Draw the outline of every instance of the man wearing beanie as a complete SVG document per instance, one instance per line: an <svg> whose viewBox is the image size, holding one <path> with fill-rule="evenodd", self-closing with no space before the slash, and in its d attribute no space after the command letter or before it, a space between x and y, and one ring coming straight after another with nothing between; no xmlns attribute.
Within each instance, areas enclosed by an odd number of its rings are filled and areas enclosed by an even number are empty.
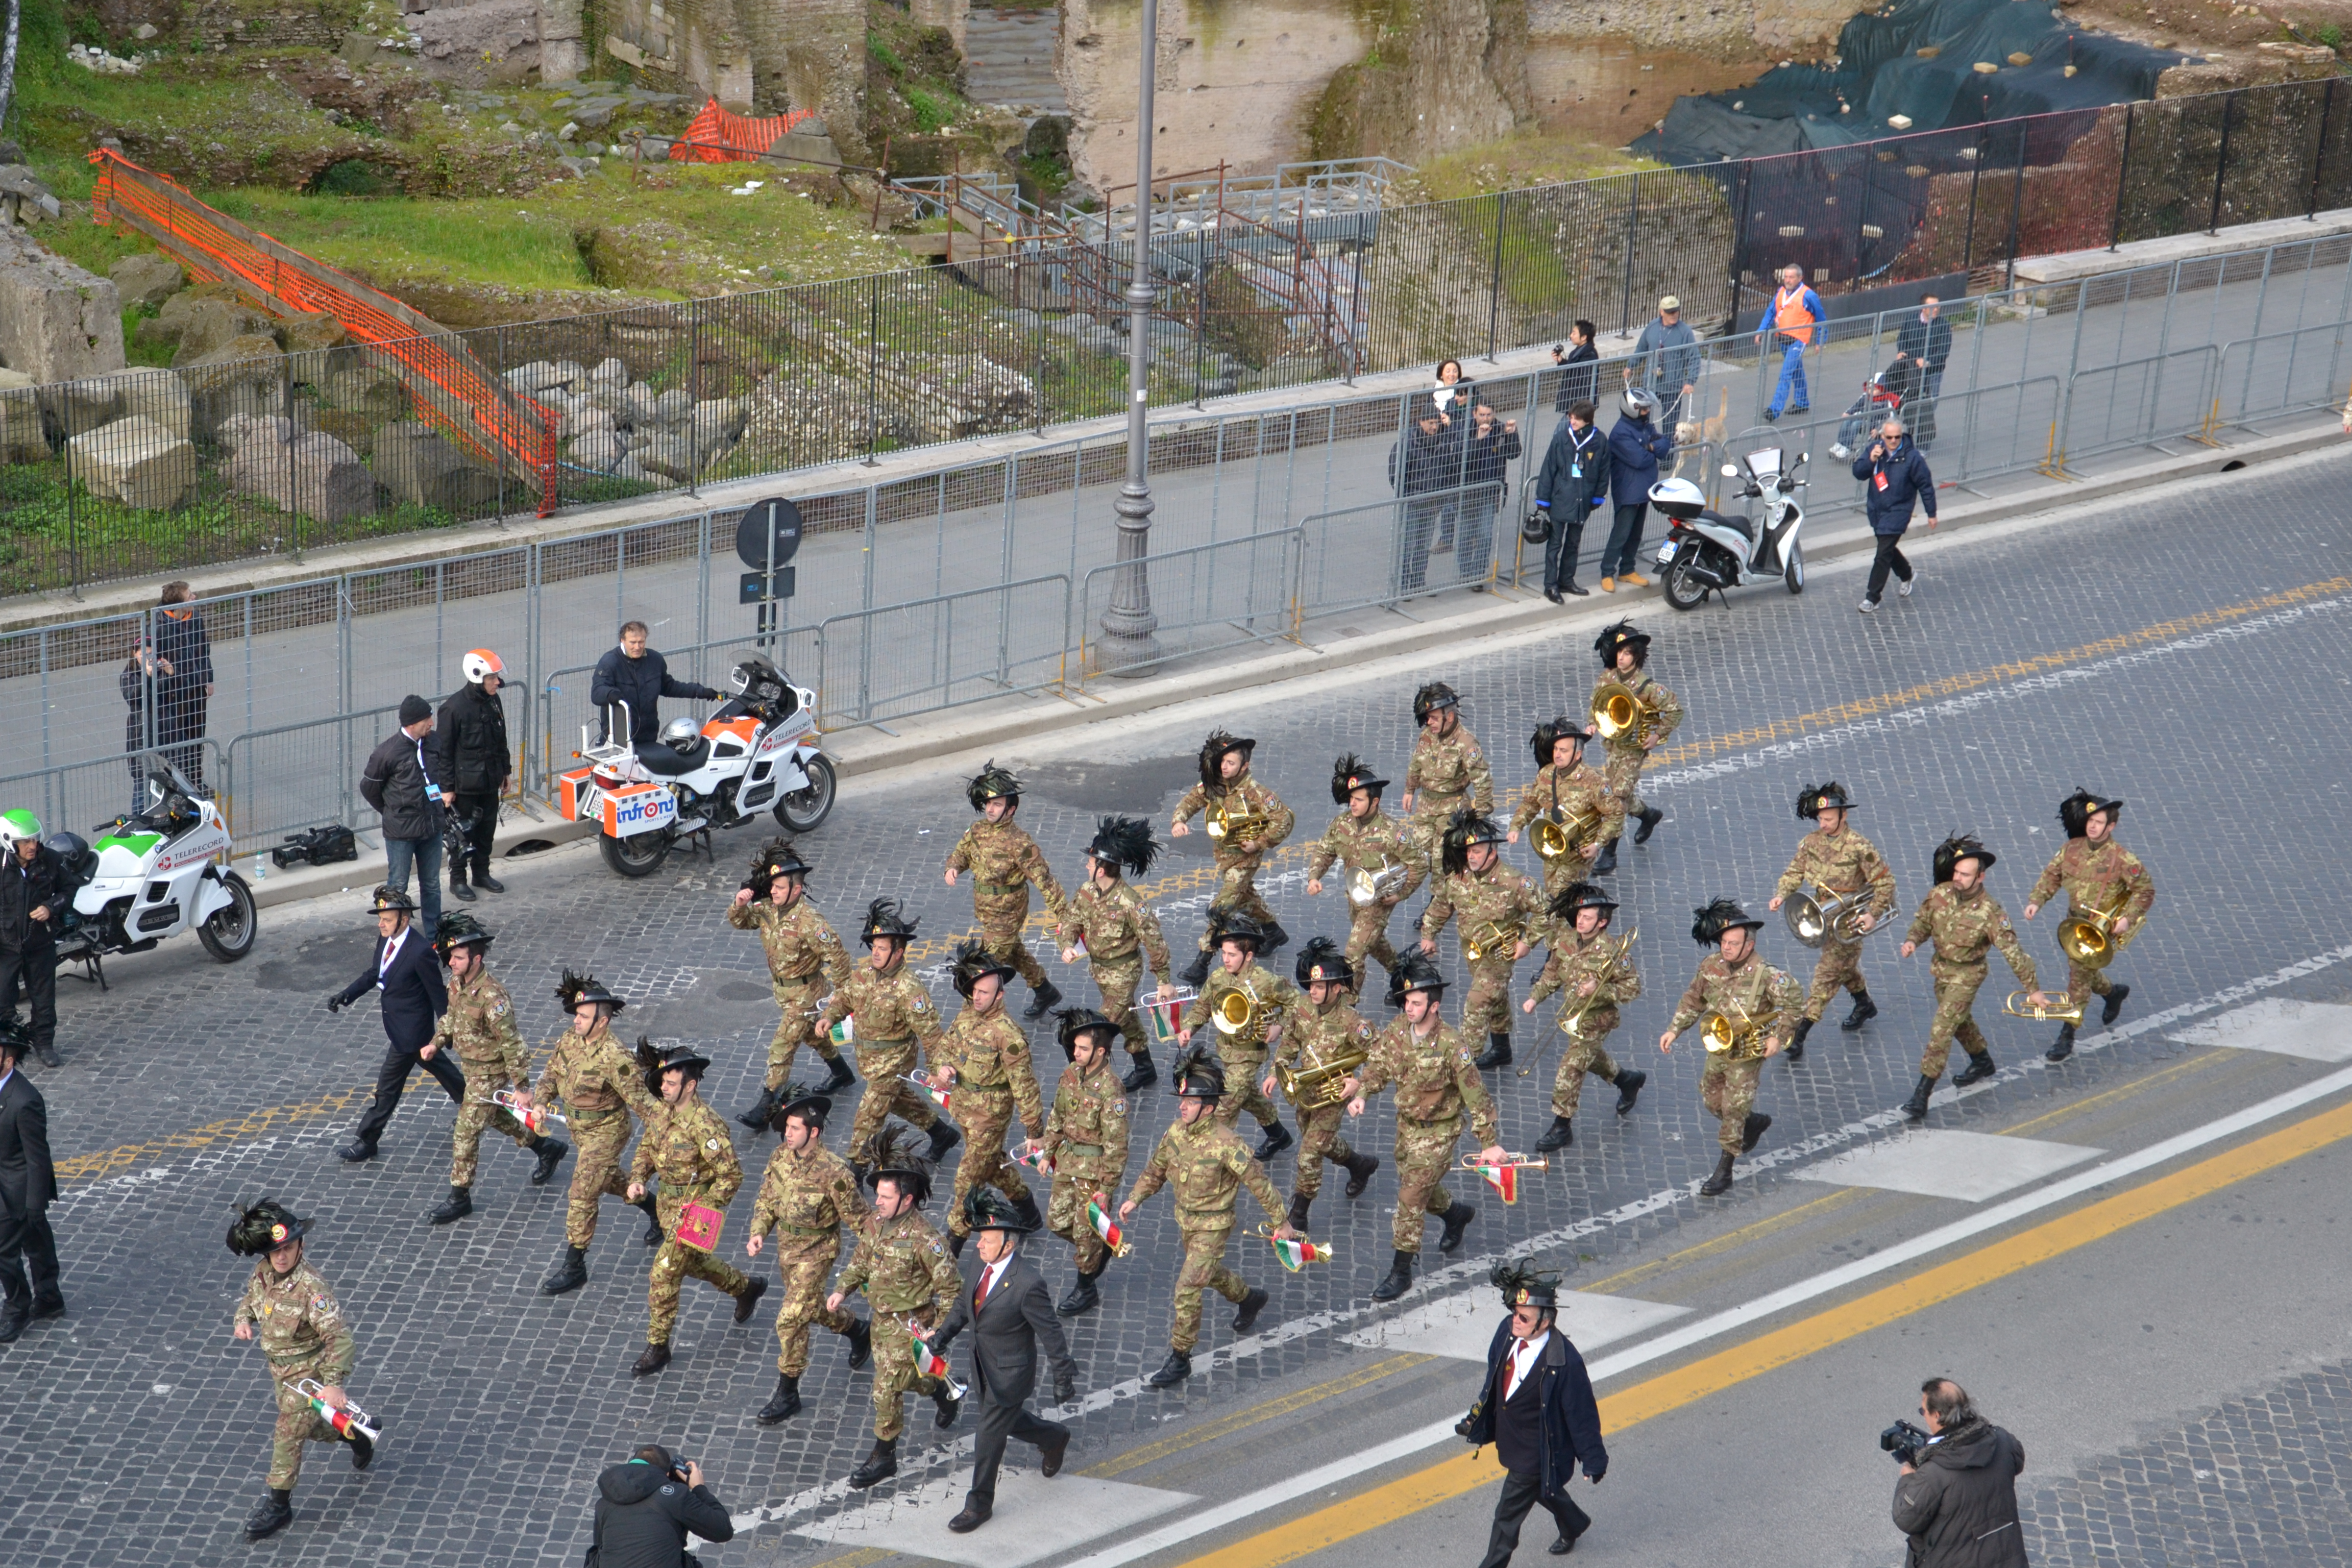
<svg viewBox="0 0 2352 1568"><path fill-rule="evenodd" d="M442 836L449 798L431 770L434 761L425 744L435 725L433 708L424 698L413 694L403 699L399 710L400 729L378 745L366 762L359 789L367 805L380 813L387 862L386 886L405 890L413 864L419 876L422 927L426 933L437 932L441 911Z"/></svg>

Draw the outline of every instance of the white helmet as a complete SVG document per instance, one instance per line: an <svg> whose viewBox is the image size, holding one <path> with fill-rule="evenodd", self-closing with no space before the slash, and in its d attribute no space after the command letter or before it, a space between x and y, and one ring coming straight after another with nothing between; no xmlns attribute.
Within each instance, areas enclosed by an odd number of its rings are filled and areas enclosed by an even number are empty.
<svg viewBox="0 0 2352 1568"><path fill-rule="evenodd" d="M1659 411L1660 404L1654 394L1645 386L1635 385L1625 388L1621 399L1621 408L1626 417L1633 419L1654 419Z"/></svg>
<svg viewBox="0 0 2352 1568"><path fill-rule="evenodd" d="M461 662L461 668L465 679L470 684L482 684L489 675L498 675L503 678L503 663L495 652L487 648L477 648L465 653Z"/></svg>
<svg viewBox="0 0 2352 1568"><path fill-rule="evenodd" d="M677 717L665 725L660 733L661 743L674 750L683 750L690 746L700 737L700 726L690 717Z"/></svg>
<svg viewBox="0 0 2352 1568"><path fill-rule="evenodd" d="M20 841L38 842L42 833L42 826L37 817L27 809L16 808L0 814L0 850L10 850Z"/></svg>

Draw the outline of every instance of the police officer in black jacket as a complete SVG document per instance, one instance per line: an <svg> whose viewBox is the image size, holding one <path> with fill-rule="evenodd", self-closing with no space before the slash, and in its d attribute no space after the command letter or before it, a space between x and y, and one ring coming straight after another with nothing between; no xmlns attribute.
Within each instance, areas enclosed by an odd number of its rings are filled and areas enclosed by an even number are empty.
<svg viewBox="0 0 2352 1568"><path fill-rule="evenodd" d="M412 924L415 907L404 889L386 884L376 889L371 901L380 932L371 964L351 984L327 1000L328 1012L336 1012L372 990L382 991L381 1012L388 1044L373 1099L350 1142L337 1151L341 1161L355 1163L372 1160L411 1074L421 1064L442 1086L454 1102L463 1105L466 1080L451 1052L438 1051L429 1059L420 1058L448 1003L439 961L427 934Z"/></svg>
<svg viewBox="0 0 2352 1568"><path fill-rule="evenodd" d="M703 684L675 679L668 673L662 655L649 647L649 628L641 621L631 620L621 626L620 644L599 661L592 677L590 700L600 714L600 735L609 736L614 702L627 703L632 743L642 746L656 742L659 731L658 701L663 697L717 700L722 693Z"/></svg>
<svg viewBox="0 0 2352 1568"><path fill-rule="evenodd" d="M466 684L442 704L433 732L436 776L453 791L454 807L449 818L447 852L450 891L461 900L473 900L476 889L502 893L505 886L491 875L490 864L500 799L511 782L512 758L500 692L504 666L494 650L478 648L467 652L461 663Z"/></svg>
<svg viewBox="0 0 2352 1568"><path fill-rule="evenodd" d="M1538 1502L1554 1517L1559 1532L1549 1552L1567 1554L1592 1521L1567 1496L1568 1484L1580 1463L1591 1484L1599 1485L1609 1465L1595 1396L1581 1356L1557 1326L1558 1278L1523 1262L1498 1264L1490 1274L1512 1312L1499 1326L1489 1351L1487 1373L1480 1401L1455 1428L1475 1446L1493 1442L1507 1476L1496 1508L1489 1546L1480 1568L1504 1568L1516 1549L1524 1518Z"/></svg>
<svg viewBox="0 0 2352 1568"><path fill-rule="evenodd" d="M57 952L55 934L65 917L65 876L58 855L41 841L41 825L30 811L16 807L0 816L0 1027L16 1028L16 1009L20 989L27 1000L30 1016L29 1045L45 1067L61 1065L55 1048Z"/></svg>
<svg viewBox="0 0 2352 1568"><path fill-rule="evenodd" d="M705 1482L698 1462L677 1460L665 1447L650 1444L638 1448L629 1460L605 1469L599 1477L592 1543L586 1558L587 1568L677 1568L698 1562L685 1548L688 1532L713 1542L727 1542L734 1533L730 1513Z"/></svg>

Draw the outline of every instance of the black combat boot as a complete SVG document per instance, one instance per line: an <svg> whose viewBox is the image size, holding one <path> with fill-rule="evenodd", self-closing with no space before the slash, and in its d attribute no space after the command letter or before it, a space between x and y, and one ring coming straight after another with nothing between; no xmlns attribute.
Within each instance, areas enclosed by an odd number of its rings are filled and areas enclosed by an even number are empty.
<svg viewBox="0 0 2352 1568"><path fill-rule="evenodd" d="M955 1148L961 1141L961 1132L944 1118L939 1118L929 1131L929 1144L925 1156L935 1168L949 1152Z"/></svg>
<svg viewBox="0 0 2352 1568"><path fill-rule="evenodd" d="M473 868L472 879L475 886L478 889L494 893L503 893L506 889L505 885L491 875L488 868L487 857L478 858Z"/></svg>
<svg viewBox="0 0 2352 1568"><path fill-rule="evenodd" d="M1635 1107L1638 1096L1646 1083L1646 1071L1621 1068L1615 1080L1615 1086L1619 1091L1619 1099L1614 1109L1617 1115L1622 1117L1629 1115Z"/></svg>
<svg viewBox="0 0 2352 1568"><path fill-rule="evenodd" d="M951 1258L959 1261L968 1241L967 1234L950 1231L948 1237L949 1249Z"/></svg>
<svg viewBox="0 0 2352 1568"><path fill-rule="evenodd" d="M1092 1310L1099 1304L1100 1298L1096 1282L1100 1270L1097 1274L1078 1273L1070 1289L1056 1306L1058 1315L1076 1317Z"/></svg>
<svg viewBox="0 0 2352 1568"><path fill-rule="evenodd" d="M584 1248L567 1245L563 1256L557 1264L542 1279L539 1287L540 1293L548 1296L557 1296L580 1288L587 1282L588 1277L584 1265Z"/></svg>
<svg viewBox="0 0 2352 1568"><path fill-rule="evenodd" d="M427 1213L428 1222L436 1226L445 1225L469 1215L473 1211L469 1187L452 1184L446 1200Z"/></svg>
<svg viewBox="0 0 2352 1568"><path fill-rule="evenodd" d="M1033 1194L1025 1194L1014 1202L1016 1211L1033 1234L1045 1229L1045 1223Z"/></svg>
<svg viewBox="0 0 2352 1568"><path fill-rule="evenodd" d="M2128 984L2117 984L2113 985L2104 999L2101 1016L2102 1026L2112 1026L2117 1021L2131 990Z"/></svg>
<svg viewBox="0 0 2352 1568"><path fill-rule="evenodd" d="M1879 1011L1868 992L1854 993L1852 1009L1848 1016L1840 1025L1841 1031L1856 1032L1868 1021L1876 1016Z"/></svg>
<svg viewBox="0 0 2352 1568"><path fill-rule="evenodd" d="M1801 1060L1803 1057L1805 1042L1816 1020L1801 1017L1783 1053L1791 1060Z"/></svg>
<svg viewBox="0 0 2352 1568"><path fill-rule="evenodd" d="M1181 972L1179 977L1184 984L1196 988L1205 984L1212 956L1208 950L1204 948L1197 952L1194 960Z"/></svg>
<svg viewBox="0 0 2352 1568"><path fill-rule="evenodd" d="M953 1393L948 1379L941 1377L933 1380L936 1385L930 1394L935 1409L935 1426L941 1430L952 1426L957 1419L961 1407L961 1397Z"/></svg>
<svg viewBox="0 0 2352 1568"><path fill-rule="evenodd" d="M559 1164L572 1151L571 1144L550 1136L542 1135L527 1147L535 1154L537 1163L530 1179L532 1185L545 1185L553 1176Z"/></svg>
<svg viewBox="0 0 2352 1568"><path fill-rule="evenodd" d="M1773 1119L1768 1114L1750 1112L1746 1116L1743 1123L1741 1147L1743 1152L1752 1152L1758 1145L1765 1132L1770 1126Z"/></svg>
<svg viewBox="0 0 2352 1568"><path fill-rule="evenodd" d="M802 1405L798 1385L799 1380L795 1374L781 1373L775 1393L772 1400L756 1414L755 1420L761 1425L774 1425L788 1419L801 1410Z"/></svg>
<svg viewBox="0 0 2352 1568"><path fill-rule="evenodd" d="M736 1117L739 1124L758 1133L768 1130L770 1117L774 1109L779 1090L774 1088L764 1088L757 1101Z"/></svg>
<svg viewBox="0 0 2352 1568"><path fill-rule="evenodd" d="M753 1277L748 1280L743 1289L736 1296L732 1321L737 1324L747 1322L754 1313L758 1302L769 1288L765 1277Z"/></svg>
<svg viewBox="0 0 2352 1568"><path fill-rule="evenodd" d="M1181 1384L1191 1376L1191 1363L1188 1352L1171 1348L1167 1360L1147 1380L1147 1385L1153 1388L1170 1388Z"/></svg>
<svg viewBox="0 0 2352 1568"><path fill-rule="evenodd" d="M1644 845L1648 842L1655 828L1663 820L1664 814L1661 808L1650 807L1642 811L1637 817L1639 825L1634 836L1634 841L1637 846Z"/></svg>
<svg viewBox="0 0 2352 1568"><path fill-rule="evenodd" d="M459 900L472 901L478 896L468 883L465 865L462 860L453 860L449 868L449 889Z"/></svg>
<svg viewBox="0 0 2352 1568"><path fill-rule="evenodd" d="M856 1077L847 1061L838 1054L827 1059L828 1077L818 1086L819 1091L829 1095L848 1088L856 1082Z"/></svg>
<svg viewBox="0 0 2352 1568"><path fill-rule="evenodd" d="M1916 1122L1924 1121L1928 1111L1929 1099L1936 1087L1936 1079L1923 1075L1917 1080L1912 1094L1900 1109L1909 1121Z"/></svg>
<svg viewBox="0 0 2352 1568"><path fill-rule="evenodd" d="M1358 1152L1343 1165L1350 1176L1343 1194L1346 1197L1353 1199L1360 1196L1381 1164L1380 1158Z"/></svg>
<svg viewBox="0 0 2352 1568"><path fill-rule="evenodd" d="M898 1468L896 1454L898 1438L877 1438L867 1458L853 1470L846 1482L854 1489L867 1489L896 1474Z"/></svg>
<svg viewBox="0 0 2352 1568"><path fill-rule="evenodd" d="M260 1541L285 1528L293 1519L289 1489L269 1489L265 1500L247 1516L244 1527L247 1542Z"/></svg>
<svg viewBox="0 0 2352 1568"><path fill-rule="evenodd" d="M864 1366L871 1357L871 1327L868 1320L853 1318L851 1327L843 1334L849 1343L849 1367L853 1372Z"/></svg>
<svg viewBox="0 0 2352 1568"><path fill-rule="evenodd" d="M1276 921L1269 921L1265 927L1265 938L1261 950L1262 953L1270 954L1279 950L1290 942L1289 933Z"/></svg>
<svg viewBox="0 0 2352 1568"><path fill-rule="evenodd" d="M656 1373L668 1364L671 1359L671 1352L667 1342L648 1342L630 1371L633 1377L643 1377Z"/></svg>
<svg viewBox="0 0 2352 1568"><path fill-rule="evenodd" d="M1604 844L1590 869L1590 876L1597 877L1613 874L1618 868L1618 840L1612 838Z"/></svg>
<svg viewBox="0 0 2352 1568"><path fill-rule="evenodd" d="M1122 1088L1129 1092L1136 1092L1157 1081L1158 1076L1155 1065L1148 1050L1130 1053L1132 1066L1122 1080Z"/></svg>
<svg viewBox="0 0 2352 1568"><path fill-rule="evenodd" d="M1063 994L1049 977L1034 989L1032 1001L1024 1012L1024 1018L1031 1020L1041 1018L1063 1000Z"/></svg>
<svg viewBox="0 0 2352 1568"><path fill-rule="evenodd" d="M1535 1144L1536 1152L1547 1153L1573 1145L1573 1128L1570 1119L1555 1113L1549 1125Z"/></svg>
<svg viewBox="0 0 2352 1568"><path fill-rule="evenodd" d="M637 1208L646 1215L647 1226L643 1237L643 1245L648 1247L659 1247L667 1238L659 1216L656 1200L650 1195L632 1203L632 1206Z"/></svg>
<svg viewBox="0 0 2352 1568"><path fill-rule="evenodd" d="M1968 1068L1954 1076L1952 1080L1955 1088L1962 1088L1994 1077L1999 1070L1989 1052L1971 1056Z"/></svg>
<svg viewBox="0 0 2352 1568"><path fill-rule="evenodd" d="M1290 1227L1304 1236L1307 1233L1309 1226L1309 1211L1314 1195L1300 1192L1292 1194L1286 1217L1286 1222Z"/></svg>
<svg viewBox="0 0 2352 1568"><path fill-rule="evenodd" d="M1717 1196L1727 1192L1732 1184L1734 1156L1728 1152L1721 1153L1715 1170L1698 1189L1699 1194L1705 1196Z"/></svg>
<svg viewBox="0 0 2352 1568"><path fill-rule="evenodd" d="M1269 1161L1294 1144L1295 1137L1283 1123L1277 1121L1261 1123L1264 1136L1255 1151L1255 1157L1262 1163Z"/></svg>
<svg viewBox="0 0 2352 1568"><path fill-rule="evenodd" d="M1439 1244L1440 1252L1450 1255L1461 1247L1467 1226L1475 1218L1477 1212L1475 1206L1455 1199L1441 1217L1443 1228Z"/></svg>
<svg viewBox="0 0 2352 1568"><path fill-rule="evenodd" d="M2070 1058L2075 1047L2076 1026L2070 1022L2063 1024L2055 1040L2045 1055L2045 1059L2052 1062L2061 1062Z"/></svg>
<svg viewBox="0 0 2352 1568"><path fill-rule="evenodd" d="M1480 1070L1493 1070L1511 1064L1513 1060L1511 1037L1507 1032L1490 1032L1488 1047L1475 1059L1474 1065Z"/></svg>
<svg viewBox="0 0 2352 1568"><path fill-rule="evenodd" d="M1237 1304L1237 1310L1232 1325L1235 1333L1246 1333L1253 1328L1269 1300L1268 1294L1264 1289L1253 1287L1247 1290L1242 1301Z"/></svg>
<svg viewBox="0 0 2352 1568"><path fill-rule="evenodd" d="M1377 1302L1391 1301L1402 1296L1411 1286L1415 1260L1415 1254L1399 1250L1392 1253L1391 1267L1371 1293L1371 1299Z"/></svg>
<svg viewBox="0 0 2352 1568"><path fill-rule="evenodd" d="M374 1456L374 1441L363 1433L355 1428L349 1434L348 1442L351 1449L352 1465L355 1470L363 1471L369 1468Z"/></svg>

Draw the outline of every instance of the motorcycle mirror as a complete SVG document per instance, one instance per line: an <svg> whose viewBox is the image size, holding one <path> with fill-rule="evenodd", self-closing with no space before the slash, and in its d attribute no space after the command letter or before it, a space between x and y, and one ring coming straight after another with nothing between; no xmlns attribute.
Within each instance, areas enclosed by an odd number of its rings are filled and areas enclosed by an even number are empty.
<svg viewBox="0 0 2352 1568"><path fill-rule="evenodd" d="M1727 463L1722 466L1721 471L1724 477L1730 478L1738 478L1739 474L1739 468L1735 465Z"/></svg>

